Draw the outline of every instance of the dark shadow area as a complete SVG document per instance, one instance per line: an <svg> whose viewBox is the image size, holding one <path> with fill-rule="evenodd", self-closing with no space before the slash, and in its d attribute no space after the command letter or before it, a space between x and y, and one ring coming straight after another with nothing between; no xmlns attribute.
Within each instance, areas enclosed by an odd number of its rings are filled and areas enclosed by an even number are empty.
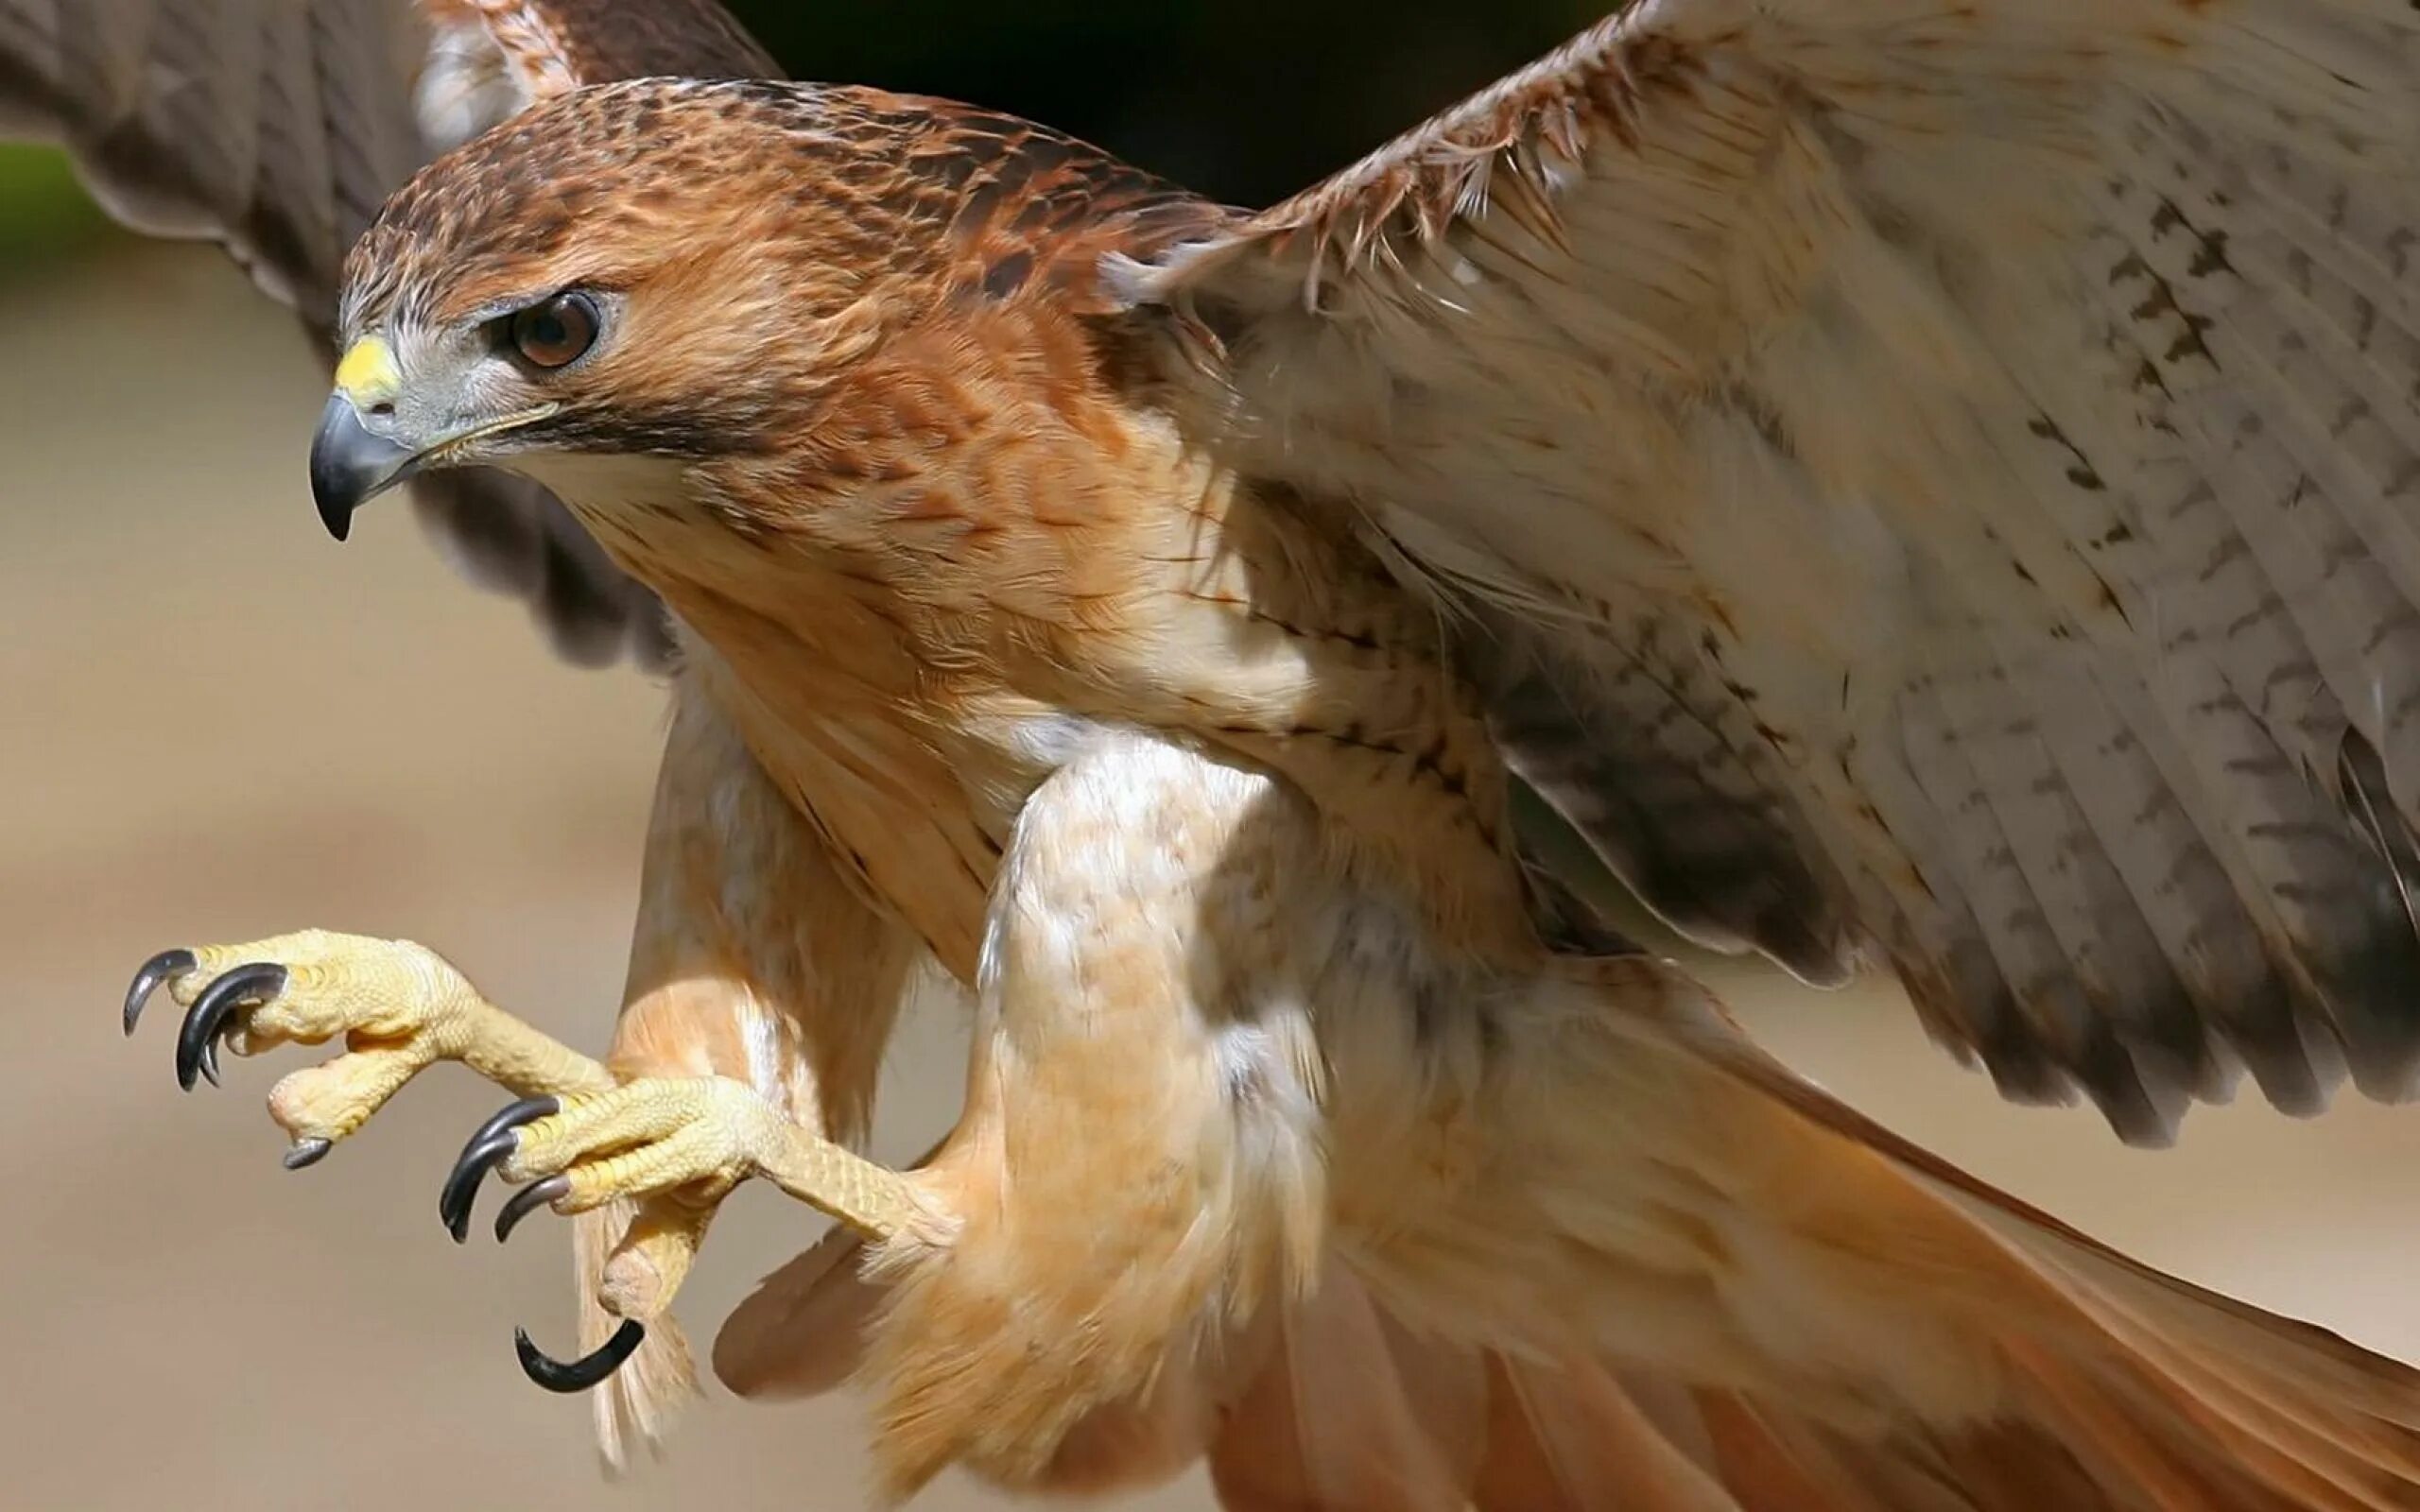
<svg viewBox="0 0 2420 1512"><path fill-rule="evenodd" d="M731 7L796 77L937 94L1021 115L1088 139L1153 172L1226 202L1254 206L1286 197L1561 43L1602 11L1584 0L1326 0L1294 5L1180 0L1112 7L1068 0L1009 9L967 0L745 0Z"/></svg>

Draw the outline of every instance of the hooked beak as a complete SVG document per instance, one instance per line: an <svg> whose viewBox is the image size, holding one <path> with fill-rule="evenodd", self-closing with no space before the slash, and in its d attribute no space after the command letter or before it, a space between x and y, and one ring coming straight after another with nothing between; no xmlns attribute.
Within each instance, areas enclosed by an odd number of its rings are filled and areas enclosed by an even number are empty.
<svg viewBox="0 0 2420 1512"><path fill-rule="evenodd" d="M317 511L332 536L340 542L348 537L352 515L364 502L405 480L416 470L421 455L399 443L374 434L366 427L352 398L340 390L329 399L313 440L309 462L310 482Z"/></svg>

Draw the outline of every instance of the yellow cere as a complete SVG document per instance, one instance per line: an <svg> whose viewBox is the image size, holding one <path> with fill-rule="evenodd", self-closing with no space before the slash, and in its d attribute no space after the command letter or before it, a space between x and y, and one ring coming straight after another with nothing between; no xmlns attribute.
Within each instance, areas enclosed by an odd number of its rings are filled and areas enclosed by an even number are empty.
<svg viewBox="0 0 2420 1512"><path fill-rule="evenodd" d="M335 375L336 387L358 407L392 399L400 383L400 375L390 349L383 339L374 335L359 338L342 356Z"/></svg>

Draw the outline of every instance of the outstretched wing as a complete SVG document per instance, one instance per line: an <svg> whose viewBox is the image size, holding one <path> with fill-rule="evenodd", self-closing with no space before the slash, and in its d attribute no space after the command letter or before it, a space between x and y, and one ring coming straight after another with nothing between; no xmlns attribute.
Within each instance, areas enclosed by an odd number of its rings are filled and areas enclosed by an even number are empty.
<svg viewBox="0 0 2420 1512"><path fill-rule="evenodd" d="M342 256L388 195L435 154L488 129L536 98L583 84L640 76L779 77L778 68L713 0L0 0L0 133L62 142L95 198L120 221L150 235L217 240L329 348ZM618 571L557 500L537 485L496 472L435 474L410 485L418 512L446 553L474 580L525 600L559 652L578 663L660 662L670 648L663 610L651 593Z"/></svg>
<svg viewBox="0 0 2420 1512"><path fill-rule="evenodd" d="M2128 1139L2165 1139L2189 1098L2223 1096L2240 1061L2280 1107L2316 1109L2346 1068L2370 1095L2407 1095L2420 1061L2420 948L2411 903L2420 757L2420 16L2399 0L1640 0L1545 60L1219 240L1108 272L1189 375L1184 422L1252 474L1354 507L1372 541L1448 606L1510 757L1659 913L1707 944L1765 952L1810 980L1836 981L1874 954L1897 970L1931 1028L2023 1098L2091 1094Z"/></svg>

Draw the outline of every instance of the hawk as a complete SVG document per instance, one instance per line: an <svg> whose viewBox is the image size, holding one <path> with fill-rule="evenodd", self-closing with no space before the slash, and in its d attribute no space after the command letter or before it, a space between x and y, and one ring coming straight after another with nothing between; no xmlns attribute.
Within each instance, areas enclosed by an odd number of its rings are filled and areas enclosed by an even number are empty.
<svg viewBox="0 0 2420 1512"><path fill-rule="evenodd" d="M2420 1379L2401 1365L2142 1268L1894 1138L1761 1056L1683 971L1615 936L1512 820L1526 785L1680 934L1824 985L1893 972L1935 1036L2022 1100L2090 1096L2122 1139L2153 1143L2245 1071L2280 1108L2410 1093L2420 1058L2420 12L2385 0L1644 0L1298 198L1254 214L1209 203L1046 129L947 102L788 81L710 0L0 0L5 119L65 140L104 201L139 227L222 240L322 336L337 376L309 462L326 524L400 484L478 575L521 593L571 656L664 667L674 694L625 1004L601 1060L530 1030L422 945L317 933L161 953L135 978L127 1021L164 985L181 1005L180 1079L288 1042L345 1044L269 1094L296 1164L321 1159L428 1063L458 1059L518 1097L469 1141L440 1203L458 1238L488 1174L510 1183L499 1236L543 1207L576 1217L587 1355L521 1354L542 1383L593 1389L608 1449L653 1433L694 1376L666 1311L732 1187L763 1178L842 1221L725 1323L713 1365L745 1396L866 1387L886 1494L907 1495L952 1463L1030 1492L1139 1485L1204 1458L1227 1505L1261 1508L2368 1508L2420 1505ZM910 1171L854 1155L899 998L927 966L964 988L976 1026L962 1118Z"/></svg>

